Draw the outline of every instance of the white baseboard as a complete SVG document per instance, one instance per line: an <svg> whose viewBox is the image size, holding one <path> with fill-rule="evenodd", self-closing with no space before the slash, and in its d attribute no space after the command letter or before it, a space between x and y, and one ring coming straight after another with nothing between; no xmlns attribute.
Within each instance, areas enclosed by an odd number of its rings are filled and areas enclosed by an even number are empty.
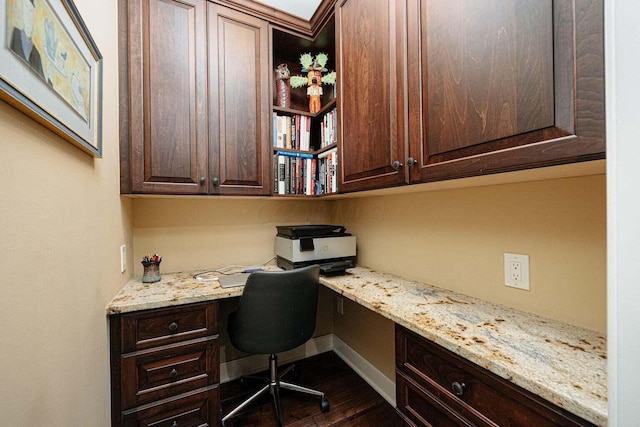
<svg viewBox="0 0 640 427"><path fill-rule="evenodd" d="M387 401L394 407L396 406L395 382L390 379L358 353L339 338L332 334L311 338L306 344L284 353L278 355L279 363L286 364L332 350ZM244 375L250 375L268 369L268 358L263 355L253 355L243 358L221 363L220 382L225 383L239 378Z"/></svg>
<svg viewBox="0 0 640 427"><path fill-rule="evenodd" d="M336 336L333 336L333 351L346 363L390 404L394 407L396 406L396 391L395 382L390 379L353 349Z"/></svg>
<svg viewBox="0 0 640 427"><path fill-rule="evenodd" d="M240 378L241 376L250 375L268 369L268 357L264 355L252 355L243 358L221 363L220 370L220 382L225 383ZM330 334L313 338L308 341L304 345L283 353L278 353L278 362L281 364L289 363L329 351L333 350L333 334Z"/></svg>

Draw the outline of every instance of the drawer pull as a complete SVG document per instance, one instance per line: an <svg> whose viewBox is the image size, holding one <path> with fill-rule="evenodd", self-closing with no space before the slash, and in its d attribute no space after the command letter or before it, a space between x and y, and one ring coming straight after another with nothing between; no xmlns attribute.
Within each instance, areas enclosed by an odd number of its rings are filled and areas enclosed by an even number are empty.
<svg viewBox="0 0 640 427"><path fill-rule="evenodd" d="M451 386L452 390L455 395L459 397L463 395L466 384L464 383L457 382L453 382Z"/></svg>
<svg viewBox="0 0 640 427"><path fill-rule="evenodd" d="M172 427L178 427L178 425L177 421L174 421L171 426Z"/></svg>
<svg viewBox="0 0 640 427"><path fill-rule="evenodd" d="M178 373L176 369L175 368L171 370L169 374L169 377L172 378L172 379L177 377Z"/></svg>
<svg viewBox="0 0 640 427"><path fill-rule="evenodd" d="M172 322L169 326L169 331L172 332L176 332L178 329L178 323L176 322Z"/></svg>

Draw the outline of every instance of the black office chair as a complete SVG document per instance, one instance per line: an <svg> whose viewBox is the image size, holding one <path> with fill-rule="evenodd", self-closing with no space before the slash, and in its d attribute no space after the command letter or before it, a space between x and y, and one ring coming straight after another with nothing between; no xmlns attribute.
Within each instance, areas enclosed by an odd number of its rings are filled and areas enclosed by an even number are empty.
<svg viewBox="0 0 640 427"><path fill-rule="evenodd" d="M286 382L280 379L293 368L293 364L279 375L276 354L298 347L310 339L315 329L319 279L319 267L316 265L303 268L278 272L254 272L248 278L237 311L230 314L228 320L228 331L231 343L239 350L255 354L269 354L269 368L270 376L264 386L221 419L223 425L259 396L269 391L272 397L278 424L282 426L282 418L279 393L280 388L307 393L321 397L321 410L326 413L329 409L329 403L322 392Z"/></svg>

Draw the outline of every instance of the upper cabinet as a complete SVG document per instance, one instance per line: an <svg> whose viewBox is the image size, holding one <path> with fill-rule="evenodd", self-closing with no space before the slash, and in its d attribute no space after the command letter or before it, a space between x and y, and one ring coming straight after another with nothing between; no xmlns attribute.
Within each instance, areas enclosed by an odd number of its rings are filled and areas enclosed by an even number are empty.
<svg viewBox="0 0 640 427"><path fill-rule="evenodd" d="M369 188L377 188L401 184L406 181L404 163L407 157L406 136L405 80L406 18L405 1L395 0L341 0L336 5L335 13L336 27L336 48L338 59L338 110L340 129L339 145L341 158L339 179L340 191L351 191Z"/></svg>
<svg viewBox="0 0 640 427"><path fill-rule="evenodd" d="M121 101L121 193L203 194L269 194L271 190L269 147L269 77L268 26L266 22L203 0L134 0L120 2Z"/></svg>
<svg viewBox="0 0 640 427"><path fill-rule="evenodd" d="M410 170L412 182L431 181L604 158L605 145L603 2L598 0L552 0L484 2L457 0L410 0L409 4L408 65L410 154L418 163Z"/></svg>
<svg viewBox="0 0 640 427"><path fill-rule="evenodd" d="M206 32L206 0L133 0L120 2L121 168L121 192L194 194L207 192L208 144L206 106L207 93Z"/></svg>
<svg viewBox="0 0 640 427"><path fill-rule="evenodd" d="M457 0L410 0L406 2L343 0L336 8L341 91L340 115L342 119L343 191L377 188L397 184L434 181L604 158L605 142L603 4L601 0L508 0L497 2Z"/></svg>
<svg viewBox="0 0 640 427"><path fill-rule="evenodd" d="M278 194L315 195L334 191L347 192L466 177L605 158L605 136L603 0L511 0L491 1L449 0L324 0L311 22L289 16L253 4L224 0L119 0L121 156L121 192L130 193L260 195ZM337 70L336 93L329 85L292 88L290 103L278 102L278 92L284 84L273 71L284 63L292 73L312 77L307 66L301 66L300 54L328 53L327 69ZM309 108L310 88L323 108ZM303 125L309 139L300 144L298 125Z"/></svg>
<svg viewBox="0 0 640 427"><path fill-rule="evenodd" d="M211 192L217 194L242 194L265 195L271 192L270 157L269 153L270 131L270 104L269 39L267 22L209 2L208 9L209 53L209 133L211 152L210 172L212 188Z"/></svg>

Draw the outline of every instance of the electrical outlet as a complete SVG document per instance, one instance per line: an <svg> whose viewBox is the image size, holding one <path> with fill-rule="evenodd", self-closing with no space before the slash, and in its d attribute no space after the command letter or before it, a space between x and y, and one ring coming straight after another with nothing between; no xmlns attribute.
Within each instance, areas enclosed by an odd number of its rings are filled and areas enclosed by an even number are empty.
<svg viewBox="0 0 640 427"><path fill-rule="evenodd" d="M524 290L530 290L529 275L529 256L520 254L504 253L504 260L505 285L511 287Z"/></svg>
<svg viewBox="0 0 640 427"><path fill-rule="evenodd" d="M337 297L336 302L336 307L338 314L342 315L344 314L344 310L343 305L344 301L342 297Z"/></svg>
<svg viewBox="0 0 640 427"><path fill-rule="evenodd" d="M126 245L122 245L120 246L121 268L121 273L125 272L127 268L126 259L127 261L127 254Z"/></svg>

